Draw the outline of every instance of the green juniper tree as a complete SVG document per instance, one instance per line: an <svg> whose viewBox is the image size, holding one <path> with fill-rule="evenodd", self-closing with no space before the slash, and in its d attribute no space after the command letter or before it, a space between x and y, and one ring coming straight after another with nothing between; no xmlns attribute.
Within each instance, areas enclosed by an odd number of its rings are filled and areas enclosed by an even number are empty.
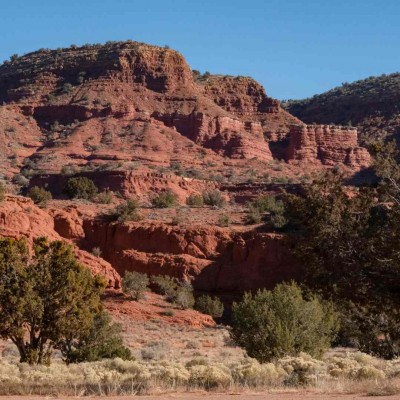
<svg viewBox="0 0 400 400"><path fill-rule="evenodd" d="M35 364L49 363L52 351L62 339L72 332L77 335L88 332L92 326L94 316L101 310L100 294L105 285L103 280L98 277L93 277L88 269L80 265L75 258L72 247L66 243L61 241L48 242L45 238L40 238L34 241L34 253L31 257L25 241L7 238L0 241L0 335L5 339L10 339L16 346L20 355L20 361Z"/></svg>

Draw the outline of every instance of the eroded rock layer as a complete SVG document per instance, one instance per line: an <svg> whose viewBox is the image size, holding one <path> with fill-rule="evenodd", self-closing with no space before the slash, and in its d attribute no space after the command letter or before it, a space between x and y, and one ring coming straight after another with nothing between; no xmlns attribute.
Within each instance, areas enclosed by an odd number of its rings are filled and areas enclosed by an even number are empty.
<svg viewBox="0 0 400 400"><path fill-rule="evenodd" d="M298 140L298 127L303 123L280 107L280 102L268 97L263 87L251 78L213 75L200 77L192 72L182 55L173 50L130 41L54 50L39 50L0 65L0 104L0 142L5 150L1 156L1 167L7 175L25 165L27 159L37 169L55 173L64 165L88 165L138 161L152 164L167 165L177 160L188 165L201 165L205 157L210 163L224 165L225 159L256 159L266 163L275 158L289 160L296 159L306 162L315 158L298 156L303 153L315 153L322 164L329 164L331 159L355 168L363 166L368 158L362 150L356 150L357 132L350 130L348 141L341 141L341 129L333 129L330 135L325 135L325 144L310 140ZM343 158L339 153L353 154ZM193 157L194 154L202 154L202 158ZM326 152L319 156L321 148Z"/></svg>

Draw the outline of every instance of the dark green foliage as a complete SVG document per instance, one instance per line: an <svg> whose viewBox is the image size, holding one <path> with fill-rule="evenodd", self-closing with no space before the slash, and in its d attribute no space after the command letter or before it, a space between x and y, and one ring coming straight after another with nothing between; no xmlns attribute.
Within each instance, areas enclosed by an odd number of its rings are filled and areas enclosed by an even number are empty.
<svg viewBox="0 0 400 400"><path fill-rule="evenodd" d="M64 190L67 195L71 198L80 199L85 199L89 200L93 198L97 194L98 190L96 186L93 181L86 177L74 177L68 179L67 183Z"/></svg>
<svg viewBox="0 0 400 400"><path fill-rule="evenodd" d="M149 290L148 286L150 282L148 276L145 274L133 271L134 272L126 272L124 277L122 281L122 288L123 292L129 296L134 300L139 300L144 298L144 293Z"/></svg>
<svg viewBox="0 0 400 400"><path fill-rule="evenodd" d="M166 190L168 191L162 192L158 195L153 197L151 200L153 207L158 208L168 208L172 207L177 204L178 199L177 195L170 190Z"/></svg>
<svg viewBox="0 0 400 400"><path fill-rule="evenodd" d="M349 125L358 126L362 143L367 144L374 140L397 136L399 132L400 123L398 105L398 101L400 90L400 73L371 77L351 83L344 83L340 86L326 92L307 99L289 101L282 104L291 113L307 123L317 123L343 125Z"/></svg>
<svg viewBox="0 0 400 400"><path fill-rule="evenodd" d="M194 194L192 193L186 200L186 204L190 207L202 207L204 204L204 200L202 195Z"/></svg>
<svg viewBox="0 0 400 400"><path fill-rule="evenodd" d="M307 300L301 289L294 283L277 285L273 291L261 290L254 295L250 293L245 294L242 302L233 304L232 311L233 315L231 336L235 343L245 349L250 357L255 358L261 362L267 362L288 355L296 356L302 351L318 358L328 348L335 337L338 329L338 315L333 309L332 305L321 301L313 295L309 295Z"/></svg>
<svg viewBox="0 0 400 400"><path fill-rule="evenodd" d="M48 191L43 188L37 186L33 186L28 192L28 196L32 199L35 204L38 204L44 206L52 199L52 194Z"/></svg>
<svg viewBox="0 0 400 400"><path fill-rule="evenodd" d="M2 311L0 315L0 334L2 338L11 340L17 347L20 354L20 361L35 364L49 363L53 347L67 337L74 337L87 333L92 326L94 315L101 310L100 294L106 284L99 278L94 278L89 270L83 267L76 261L72 246L60 241L50 243L44 238L38 238L34 244L34 256L30 255L24 240L0 239L0 307Z"/></svg>
<svg viewBox="0 0 400 400"><path fill-rule="evenodd" d="M60 342L59 347L66 363L90 362L97 361L108 358L120 358L126 360L133 359L130 350L124 346L121 336L121 327L118 323L113 323L111 318L107 312L101 311L95 315L92 326L89 331L79 337L76 337L70 340L66 339Z"/></svg>
<svg viewBox="0 0 400 400"><path fill-rule="evenodd" d="M208 190L203 192L203 198L204 204L211 206L219 207L223 207L225 205L226 201L224 197L220 191L218 190Z"/></svg>
<svg viewBox="0 0 400 400"><path fill-rule="evenodd" d="M139 207L139 202L135 199L128 199L126 202L119 205L112 211L110 215L112 219L118 221L118 222L137 221L141 220L141 216L138 211Z"/></svg>
<svg viewBox="0 0 400 400"><path fill-rule="evenodd" d="M213 297L206 295L202 295L196 299L194 308L198 311L204 314L208 314L214 318L219 318L223 315L224 307L221 301L217 297Z"/></svg>
<svg viewBox="0 0 400 400"><path fill-rule="evenodd" d="M309 286L334 299L342 313L345 326L350 326L359 348L389 358L399 356L400 332L400 248L400 197L399 189L400 175L397 152L393 146L377 155L376 168L380 181L377 188L361 188L349 196L340 173L333 171L311 185L304 187L304 197L292 196L287 197L287 216L290 222L289 226L296 238L295 254L307 267L306 281ZM378 336L385 339L377 341Z"/></svg>
<svg viewBox="0 0 400 400"><path fill-rule="evenodd" d="M285 210L284 204L282 200L278 200L275 196L271 195L259 195L254 201L249 204L247 218L246 222L250 224L259 223L264 219L267 222L274 228L279 229L286 225L286 220L284 216Z"/></svg>
<svg viewBox="0 0 400 400"><path fill-rule="evenodd" d="M6 192L5 187L3 184L3 183L0 182L0 202L4 201Z"/></svg>
<svg viewBox="0 0 400 400"><path fill-rule="evenodd" d="M155 285L155 292L164 295L167 301L171 302L183 309L192 308L194 305L195 301L193 293L193 289L190 283L184 282L179 283L175 278L167 276L160 276L153 276L151 280L152 284Z"/></svg>
<svg viewBox="0 0 400 400"><path fill-rule="evenodd" d="M175 297L175 293L177 289L178 285L178 284L175 278L165 275L166 276L160 275L155 275L157 276L152 276L151 281L152 284L155 285L155 292L159 294L164 295L168 301L172 301Z"/></svg>

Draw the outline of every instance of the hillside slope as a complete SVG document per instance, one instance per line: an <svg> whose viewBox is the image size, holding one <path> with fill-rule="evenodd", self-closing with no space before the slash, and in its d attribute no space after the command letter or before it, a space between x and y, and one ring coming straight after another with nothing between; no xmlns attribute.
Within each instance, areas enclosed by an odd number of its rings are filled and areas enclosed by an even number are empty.
<svg viewBox="0 0 400 400"><path fill-rule="evenodd" d="M399 138L400 134L400 73L373 77L340 86L329 91L303 100L286 102L281 105L294 115L307 123L353 125L359 128L361 143L367 143L372 140L383 138Z"/></svg>
<svg viewBox="0 0 400 400"><path fill-rule="evenodd" d="M5 150L0 158L0 171L9 177L22 171L27 177L41 173L59 174L62 166L75 172L79 170L132 170L139 165L168 168L173 163L180 163L186 166L207 169L211 164L224 174L227 168L248 168L250 160L256 160L260 170L268 169L268 164L275 159L288 161L295 160L324 165L341 163L355 169L368 164L368 155L357 147L357 132L334 128L335 140L332 144L331 130L322 128L305 138L297 127L305 125L281 107L279 102L269 97L262 86L251 78L214 75L200 76L192 71L183 56L175 50L128 41L53 50L44 49L18 57L14 57L0 66L0 143ZM311 148L312 157L302 158L303 145Z"/></svg>

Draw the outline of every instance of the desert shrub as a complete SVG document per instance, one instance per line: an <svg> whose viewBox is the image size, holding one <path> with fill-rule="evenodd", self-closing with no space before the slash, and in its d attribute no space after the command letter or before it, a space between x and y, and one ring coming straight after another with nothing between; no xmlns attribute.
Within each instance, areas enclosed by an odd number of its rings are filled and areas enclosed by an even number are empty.
<svg viewBox="0 0 400 400"><path fill-rule="evenodd" d="M209 190L203 192L203 198L204 204L211 206L222 207L223 207L226 201L222 194L219 190Z"/></svg>
<svg viewBox="0 0 400 400"><path fill-rule="evenodd" d="M168 208L172 207L177 204L178 199L176 194L171 191L172 190L168 190L166 191L161 193L153 197L151 200L153 207L158 208Z"/></svg>
<svg viewBox="0 0 400 400"><path fill-rule="evenodd" d="M330 303L324 302L311 294L307 300L297 283L278 284L273 291L259 290L254 296L250 293L245 294L242 302L233 304L232 310L233 314L233 320L231 336L235 343L244 348L251 357L255 358L261 362L265 362L288 355L297 355L301 352L306 352L312 355L319 356L328 348L335 337L338 330L338 316Z"/></svg>
<svg viewBox="0 0 400 400"><path fill-rule="evenodd" d="M5 193L6 193L5 187L1 181L0 183L0 202L4 201L5 197Z"/></svg>
<svg viewBox="0 0 400 400"><path fill-rule="evenodd" d="M105 191L100 193L95 197L95 201L98 203L103 204L111 204L113 199L113 192L108 190Z"/></svg>
<svg viewBox="0 0 400 400"><path fill-rule="evenodd" d="M72 84L68 83L65 83L62 88L61 92L64 94L68 94L72 92L73 88Z"/></svg>
<svg viewBox="0 0 400 400"><path fill-rule="evenodd" d="M219 318L223 315L224 307L221 301L217 297L213 297L206 295L202 295L196 299L194 308L201 313L210 315L215 318Z"/></svg>
<svg viewBox="0 0 400 400"><path fill-rule="evenodd" d="M141 220L141 216L138 211L139 207L139 202L135 199L128 199L126 202L119 205L110 213L110 217L114 220L121 222L132 221L137 221Z"/></svg>
<svg viewBox="0 0 400 400"><path fill-rule="evenodd" d="M72 175L78 173L80 169L79 166L75 165L64 165L61 169L60 171L62 175Z"/></svg>
<svg viewBox="0 0 400 400"><path fill-rule="evenodd" d="M287 375L284 381L285 386L293 386L297 387L299 386L314 385L319 377L320 376L326 375L326 366L324 362L313 358L309 355L304 353L299 353L299 355L295 357L291 356L287 356L282 358L277 361L277 365L282 368L287 374Z"/></svg>
<svg viewBox="0 0 400 400"><path fill-rule="evenodd" d="M167 343L162 341L154 341L147 343L146 347L141 350L141 355L143 360L160 360L164 358L169 349L169 347Z"/></svg>
<svg viewBox="0 0 400 400"><path fill-rule="evenodd" d="M52 193L48 191L43 188L37 186L33 186L28 192L28 196L32 199L35 204L44 205L45 205L49 202L48 201L52 199Z"/></svg>
<svg viewBox="0 0 400 400"><path fill-rule="evenodd" d="M183 218L181 214L176 214L178 215L173 216L171 222L172 225L174 226L178 226L182 224L183 220Z"/></svg>
<svg viewBox="0 0 400 400"><path fill-rule="evenodd" d="M262 220L262 215L259 209L253 205L251 203L248 208L247 214L246 217L246 223L249 224L256 224L261 222Z"/></svg>
<svg viewBox="0 0 400 400"><path fill-rule="evenodd" d="M130 350L124 346L121 336L121 327L118 323L113 323L111 318L107 312L103 311L95 315L91 329L86 334L72 340L65 339L61 342L60 349L63 356L67 364L88 361L98 361L107 358L118 358L129 361L132 357Z"/></svg>
<svg viewBox="0 0 400 400"><path fill-rule="evenodd" d="M128 295L134 300L139 300L143 298L145 292L149 290L148 286L149 284L149 280L148 275L133 271L135 272L126 272L124 277L122 281L122 289L124 293Z"/></svg>
<svg viewBox="0 0 400 400"><path fill-rule="evenodd" d="M224 214L225 215L221 215L218 219L218 225L222 227L227 227L229 226L231 221L230 222L230 217L228 215Z"/></svg>
<svg viewBox="0 0 400 400"><path fill-rule="evenodd" d="M174 316L174 311L170 309L168 309L166 310L161 312L160 314L164 316L168 316L170 317Z"/></svg>
<svg viewBox="0 0 400 400"><path fill-rule="evenodd" d="M96 186L93 181L86 177L75 177L73 178L69 178L66 185L64 189L65 193L72 199L74 198L79 199L92 199L96 195L98 190Z"/></svg>
<svg viewBox="0 0 400 400"><path fill-rule="evenodd" d="M246 222L250 224L256 223L260 223L263 219L263 215L267 213L268 217L267 221L268 220L274 228L278 229L284 227L287 221L284 216L285 208L284 204L282 200L278 200L275 196L271 195L259 195L254 201L249 204Z"/></svg>
<svg viewBox="0 0 400 400"><path fill-rule="evenodd" d="M207 389L218 388L218 387L225 388L232 384L232 377L228 368L221 364L217 365L197 365L190 367L190 376L189 383L194 386L202 387Z"/></svg>
<svg viewBox="0 0 400 400"><path fill-rule="evenodd" d="M271 363L260 364L257 360L250 359L246 362L235 366L232 370L232 374L234 381L239 383L244 386L257 387L263 387L281 384L287 376L286 371L280 366L275 365Z"/></svg>
<svg viewBox="0 0 400 400"><path fill-rule="evenodd" d="M155 290L154 291L159 294L164 295L168 301L173 301L178 285L176 279L169 276L157 275L151 277L151 283L155 286Z"/></svg>
<svg viewBox="0 0 400 400"><path fill-rule="evenodd" d="M24 176L25 175L19 174L15 174L17 175L14 175L12 180L15 184L23 187L28 185L29 183L29 179Z"/></svg>
<svg viewBox="0 0 400 400"><path fill-rule="evenodd" d="M204 204L204 200L202 195L192 193L189 196L186 200L186 204L190 207L202 207Z"/></svg>
<svg viewBox="0 0 400 400"><path fill-rule="evenodd" d="M99 257L100 257L102 253L100 248L99 247L95 247L93 248L92 248L91 252L94 256Z"/></svg>
<svg viewBox="0 0 400 400"><path fill-rule="evenodd" d="M194 305L195 301L193 293L193 289L191 285L188 283L183 283L183 284L177 286L173 300L174 304L175 304L181 308L184 309L192 308Z"/></svg>

